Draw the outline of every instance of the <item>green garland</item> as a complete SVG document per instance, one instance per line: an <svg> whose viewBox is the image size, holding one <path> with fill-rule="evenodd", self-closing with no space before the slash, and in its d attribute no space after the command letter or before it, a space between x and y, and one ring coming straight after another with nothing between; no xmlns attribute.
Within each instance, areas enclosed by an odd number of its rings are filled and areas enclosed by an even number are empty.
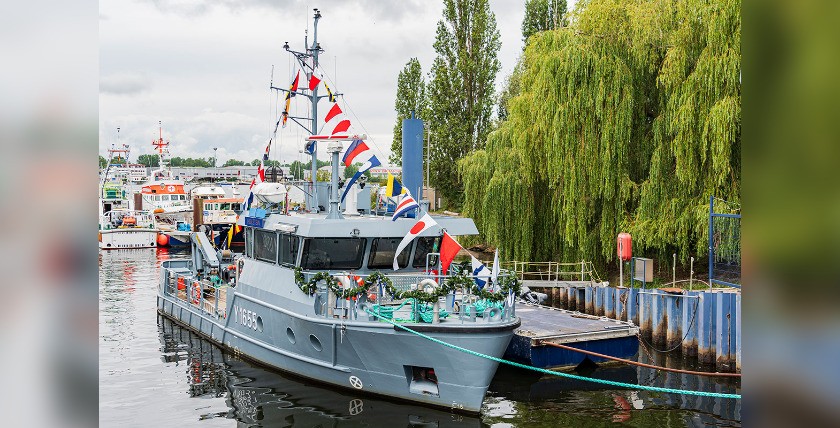
<svg viewBox="0 0 840 428"><path fill-rule="evenodd" d="M313 276L311 280L306 281L301 268L297 267L295 271L295 281L301 290L310 295L317 291L317 282L324 281L329 289L340 299L344 299L363 294L374 287L383 286L387 294L396 300L412 298L420 302L433 303L441 297L460 289L469 289L470 293L484 299L496 302L502 302L510 292L518 294L521 287L517 278L513 276L504 276L499 278L500 290L496 293L478 289L478 288L466 269L462 269L459 273L448 278L431 292L421 289L406 291L402 291L395 288L392 281L386 276L380 272L374 272L367 277L362 285L346 289L342 288L338 280L327 272L320 272Z"/></svg>

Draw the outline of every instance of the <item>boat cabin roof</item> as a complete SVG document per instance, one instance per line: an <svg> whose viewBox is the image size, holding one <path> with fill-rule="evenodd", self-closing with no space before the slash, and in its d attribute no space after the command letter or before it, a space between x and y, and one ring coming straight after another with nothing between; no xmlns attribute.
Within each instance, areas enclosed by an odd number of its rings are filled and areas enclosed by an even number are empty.
<svg viewBox="0 0 840 428"><path fill-rule="evenodd" d="M417 222L417 218L400 218L392 222L390 216L374 216L370 215L346 216L342 219L326 219L326 214L295 213L285 214L272 213L263 218L241 216L239 223L242 225L291 233L304 237L327 237L331 238L344 237L389 237L402 237L408 234L410 230ZM440 236L444 229L451 235L477 235L478 231L473 219L451 216L432 216L438 224L417 236Z"/></svg>

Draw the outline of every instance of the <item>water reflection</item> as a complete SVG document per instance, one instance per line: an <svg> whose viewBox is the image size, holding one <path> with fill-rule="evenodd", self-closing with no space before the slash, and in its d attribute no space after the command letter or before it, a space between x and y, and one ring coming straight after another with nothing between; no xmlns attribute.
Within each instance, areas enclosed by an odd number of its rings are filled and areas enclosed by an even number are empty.
<svg viewBox="0 0 840 428"><path fill-rule="evenodd" d="M357 395L350 391L338 390L253 365L224 352L217 346L163 317L158 317L158 325L163 361L181 366L189 384L188 394L192 397L225 397L229 411L202 415L202 419L225 418L237 420L238 426L345 426L466 427L482 425L479 417L455 414L440 410Z"/></svg>

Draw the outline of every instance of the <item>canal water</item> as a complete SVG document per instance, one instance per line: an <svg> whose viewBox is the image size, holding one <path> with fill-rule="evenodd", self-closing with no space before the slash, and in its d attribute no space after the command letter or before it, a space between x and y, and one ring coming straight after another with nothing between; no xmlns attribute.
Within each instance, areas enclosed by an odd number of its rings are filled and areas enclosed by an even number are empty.
<svg viewBox="0 0 840 428"><path fill-rule="evenodd" d="M490 387L480 416L469 416L356 394L257 366L223 351L209 342L157 315L155 299L160 261L188 257L188 253L162 249L100 251L99 300L99 381L100 427L162 426L199 427L292 427L436 427L523 426L532 427L628 425L633 426L741 426L741 401L626 390L554 377L548 378L515 368L500 367ZM716 380L625 366L594 368L579 374L629 383L730 393L740 393L740 385L728 380ZM685 366L679 357L661 357L654 353L654 362L671 366ZM640 361L650 362L650 356L643 352Z"/></svg>

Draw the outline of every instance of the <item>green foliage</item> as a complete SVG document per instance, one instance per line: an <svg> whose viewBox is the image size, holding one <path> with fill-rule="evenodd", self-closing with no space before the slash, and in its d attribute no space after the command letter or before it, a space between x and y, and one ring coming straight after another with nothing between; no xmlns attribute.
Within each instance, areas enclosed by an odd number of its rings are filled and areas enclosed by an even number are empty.
<svg viewBox="0 0 840 428"><path fill-rule="evenodd" d="M99 156L99 168L104 168L106 167L108 162L107 159L100 155Z"/></svg>
<svg viewBox="0 0 840 428"><path fill-rule="evenodd" d="M206 159L202 158L195 158L197 159L189 158L174 157L170 159L170 167L202 167L207 168L213 166L213 159L214 158L210 157Z"/></svg>
<svg viewBox="0 0 840 428"><path fill-rule="evenodd" d="M395 109L397 116L393 131L393 139L391 148L392 153L389 158L389 162L394 165L401 165L402 147L402 121L411 117L411 112L414 111L417 117L422 116L425 109L425 83L422 74L421 66L417 58L411 58L399 74L398 79L398 85L395 103Z"/></svg>
<svg viewBox="0 0 840 428"><path fill-rule="evenodd" d="M521 26L523 39L527 43L527 39L532 35L542 31L551 30L555 29L564 25L563 16L566 13L567 5L565 0L526 0L525 5L525 15Z"/></svg>
<svg viewBox="0 0 840 428"><path fill-rule="evenodd" d="M155 154L144 154L138 156L138 163L143 165L147 167L159 167L160 163L159 155Z"/></svg>
<svg viewBox="0 0 840 428"><path fill-rule="evenodd" d="M304 177L304 172L307 168L299 161L293 161L290 166L290 175L296 180L302 180Z"/></svg>
<svg viewBox="0 0 840 428"><path fill-rule="evenodd" d="M234 159L228 159L222 166L222 167L235 166L244 166L246 162Z"/></svg>
<svg viewBox="0 0 840 428"><path fill-rule="evenodd" d="M491 125L491 116L494 99L494 81L500 66L497 56L501 44L494 15L490 10L487 0L444 0L443 17L438 23L434 47L437 55L431 67L430 80L426 88L427 106L425 117L431 129L430 177L431 183L440 193L448 205L455 207L461 206L464 188L457 167L457 161L472 151L483 148Z"/></svg>
<svg viewBox="0 0 840 428"><path fill-rule="evenodd" d="M350 288L343 288L336 278L329 273L324 271L316 273L310 281L306 281L303 272L299 266L295 270L295 280L299 288L304 292L311 295L317 290L317 283L323 281L328 289L334 292L339 299L346 299L366 293L370 290L376 290L379 285L383 287L386 293L394 299L398 300L411 298L421 302L432 303L445 296L455 291L465 289L470 290L470 293L492 302L501 302L512 292L518 295L522 285L514 275L504 275L499 277L500 291L493 293L478 288L469 273L470 269L462 269L460 274L451 276L441 283L430 292L422 289L403 291L395 288L391 280L383 274L377 271L372 273L365 278L363 284Z"/></svg>
<svg viewBox="0 0 840 428"><path fill-rule="evenodd" d="M652 252L659 258L677 251L683 257L693 250L703 254L707 235L708 195L740 203L740 3L734 0L702 1L698 0L636 1L594 0L579 4L569 27L533 34L524 53L518 95L513 90L505 102L507 117L488 138L486 149L476 151L459 162L466 193L463 212L475 219L487 242L500 247L505 258L527 260L591 260L602 265L615 257L615 236L621 230L634 235L634 249L637 254Z"/></svg>

